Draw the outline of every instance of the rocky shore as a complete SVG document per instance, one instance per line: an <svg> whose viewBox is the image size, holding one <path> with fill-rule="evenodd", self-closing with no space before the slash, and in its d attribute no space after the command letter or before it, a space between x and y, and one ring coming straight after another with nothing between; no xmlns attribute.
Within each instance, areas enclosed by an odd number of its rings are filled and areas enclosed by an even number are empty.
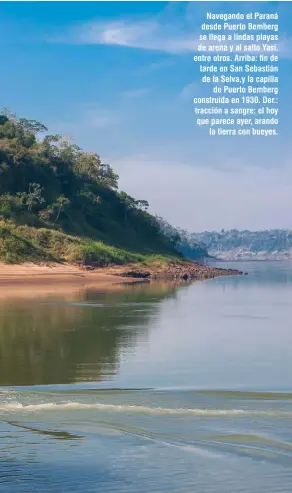
<svg viewBox="0 0 292 493"><path fill-rule="evenodd" d="M141 265L134 265L128 266L125 270L125 266L119 266L106 269L111 274L121 277L145 279L158 279L181 280L187 281L214 278L220 276L241 275L245 275L242 271L231 269L225 269L202 265L194 262L174 262L163 265L154 265L145 269L141 268Z"/></svg>

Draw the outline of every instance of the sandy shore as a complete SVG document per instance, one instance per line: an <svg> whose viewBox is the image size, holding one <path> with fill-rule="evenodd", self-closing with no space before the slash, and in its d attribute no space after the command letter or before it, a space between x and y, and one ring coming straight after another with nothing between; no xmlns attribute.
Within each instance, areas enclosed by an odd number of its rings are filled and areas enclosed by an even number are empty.
<svg viewBox="0 0 292 493"><path fill-rule="evenodd" d="M0 287L15 284L37 285L52 284L56 286L62 284L73 285L85 285L89 284L110 285L123 283L147 281L156 279L189 280L195 280L212 278L224 275L237 275L242 273L238 271L221 269L200 265L193 262L182 262L163 265L158 264L147 268L142 269L140 265L115 266L96 269L86 269L71 265L50 263L46 264L37 264L29 263L8 265L0 262Z"/></svg>
<svg viewBox="0 0 292 493"><path fill-rule="evenodd" d="M81 292L86 288L91 286L101 291L119 291L126 288L123 284L127 279L102 272L88 272L73 266L67 265L54 264L38 265L29 263L17 265L7 265L0 262L0 300L15 298L34 298L43 296L54 295L60 296L63 298L67 296L71 297L73 293Z"/></svg>
<svg viewBox="0 0 292 493"><path fill-rule="evenodd" d="M0 287L5 285L14 284L54 284L57 286L61 284L89 284L93 283L104 284L115 284L125 280L125 279L109 273L105 270L101 270L87 271L77 267L69 265L53 264L44 264L40 265L31 263L27 263L16 265L15 264L11 265L0 263Z"/></svg>
<svg viewBox="0 0 292 493"><path fill-rule="evenodd" d="M0 289L5 286L22 284L33 286L52 285L56 288L61 285L64 287L64 285L78 285L97 284L100 286L107 286L119 283L125 281L125 278L110 274L105 271L88 271L69 265L52 264L38 265L29 263L17 265L7 265L0 262Z"/></svg>
<svg viewBox="0 0 292 493"><path fill-rule="evenodd" d="M154 281L153 287L161 284L169 286L171 284L177 286L183 283L212 278L223 275L238 275L242 272L220 269L212 267L202 266L192 262L167 265L163 267L154 265L147 271L142 271L139 265L115 266L91 270L86 270L76 266L52 263L39 265L30 263L8 265L0 262L0 299L21 298L35 298L39 296L72 296L73 292L81 292L85 289L92 289L104 292L109 291L119 291L132 288L135 283L143 287L144 282L148 285L150 281Z"/></svg>

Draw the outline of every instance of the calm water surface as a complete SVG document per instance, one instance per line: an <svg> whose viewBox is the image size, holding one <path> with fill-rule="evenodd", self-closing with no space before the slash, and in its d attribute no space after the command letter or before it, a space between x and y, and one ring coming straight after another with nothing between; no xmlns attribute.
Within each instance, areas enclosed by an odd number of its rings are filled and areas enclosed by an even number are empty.
<svg viewBox="0 0 292 493"><path fill-rule="evenodd" d="M110 292L101 292L93 288L51 293L9 292L0 288L0 493L66 492L215 493L292 493L292 262L254 262L230 265L249 272L249 276L221 278L182 286L159 284L130 286Z"/></svg>

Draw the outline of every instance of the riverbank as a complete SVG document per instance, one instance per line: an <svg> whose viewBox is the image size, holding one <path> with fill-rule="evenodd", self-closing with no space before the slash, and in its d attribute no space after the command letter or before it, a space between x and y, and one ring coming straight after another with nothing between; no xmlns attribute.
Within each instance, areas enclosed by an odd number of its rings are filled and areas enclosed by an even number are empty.
<svg viewBox="0 0 292 493"><path fill-rule="evenodd" d="M169 262L165 263L157 262L158 263L153 262L150 266L144 269L139 265L130 265L125 268L125 266L116 266L108 269L108 273L121 277L136 278L154 280L159 279L180 280L187 281L207 279L220 276L239 275L245 274L241 271L233 269L223 269L199 264L195 262L179 261L174 262Z"/></svg>
<svg viewBox="0 0 292 493"><path fill-rule="evenodd" d="M106 271L106 269L98 269L94 271L87 271L82 268L68 264L48 263L34 264L36 263L8 264L0 263L0 287L5 285L14 284L47 285L52 284L57 286L67 284L88 284L92 283L105 284L116 283L125 280L121 277L120 279Z"/></svg>
<svg viewBox="0 0 292 493"><path fill-rule="evenodd" d="M154 262L146 267L139 264L130 264L118 266L113 266L100 268L80 267L68 264L48 263L34 264L36 263L8 264L0 263L0 286L15 284L45 285L49 284L64 285L87 284L110 285L119 283L148 281L159 279L188 281L212 278L225 275L242 275L241 271L230 269L220 269L208 266L203 266L193 262L170 262L164 263L158 262Z"/></svg>

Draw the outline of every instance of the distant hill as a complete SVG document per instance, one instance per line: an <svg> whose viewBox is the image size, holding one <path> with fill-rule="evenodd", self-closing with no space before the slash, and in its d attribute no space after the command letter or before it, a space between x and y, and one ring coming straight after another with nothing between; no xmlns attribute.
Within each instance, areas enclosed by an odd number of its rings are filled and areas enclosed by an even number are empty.
<svg viewBox="0 0 292 493"><path fill-rule="evenodd" d="M207 250L209 255L226 260L235 260L239 259L246 260L278 260L292 258L292 230L275 229L269 230L257 231L241 230L234 229L230 230L225 230L208 232L196 233L192 235L198 243L204 245Z"/></svg>
<svg viewBox="0 0 292 493"><path fill-rule="evenodd" d="M157 217L157 220L160 226L161 231L164 236L168 238L169 243L174 246L179 253L183 254L184 257L190 260L198 260L203 258L208 257L208 252L206 246L199 241L196 237L197 235L194 233L190 233L185 230L171 225L165 220L163 218Z"/></svg>

